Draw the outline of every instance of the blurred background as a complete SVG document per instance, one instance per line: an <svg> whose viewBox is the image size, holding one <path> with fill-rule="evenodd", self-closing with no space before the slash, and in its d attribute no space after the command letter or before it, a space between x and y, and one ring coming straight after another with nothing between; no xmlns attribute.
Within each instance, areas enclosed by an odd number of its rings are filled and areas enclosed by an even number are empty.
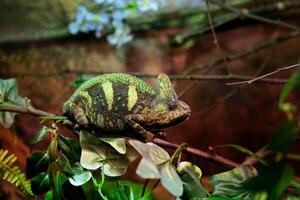
<svg viewBox="0 0 300 200"><path fill-rule="evenodd" d="M286 121L286 115L278 109L278 98L283 85L275 81L232 84L227 84L243 81L245 76L256 77L299 62L300 54L300 2L296 0L211 0L207 2L200 0L139 0L135 1L91 0L54 0L50 1L8 0L0 0L0 79L17 78L20 96L30 98L34 107L61 115L63 102L74 92L73 82L83 75L93 75L109 72L124 72L133 73L154 85L157 74L164 73L174 75L172 82L176 91L192 110L191 118L183 124L167 130L167 140L177 143L187 143L196 148L207 150L211 146L226 144L238 144L256 152L268 142L273 131ZM17 154L20 167L25 170L26 158L33 149L28 148L30 141L41 125L39 119L30 116L18 115L13 128L8 130L0 126L0 147ZM186 159L191 160L201 168L205 177L226 170L225 167L187 155ZM243 162L245 155L233 149L223 148L216 150L218 154L238 162ZM19 193L1 181L0 198L13 199L23 198ZM269 78L284 80L288 79L295 69L280 72ZM37 149L45 149L49 143L38 144ZM300 96L294 93L290 100L296 102ZM300 164L293 163L299 176ZM196 76L200 80L190 80L189 76ZM230 73L242 78L232 79ZM218 75L218 79L212 75Z"/></svg>

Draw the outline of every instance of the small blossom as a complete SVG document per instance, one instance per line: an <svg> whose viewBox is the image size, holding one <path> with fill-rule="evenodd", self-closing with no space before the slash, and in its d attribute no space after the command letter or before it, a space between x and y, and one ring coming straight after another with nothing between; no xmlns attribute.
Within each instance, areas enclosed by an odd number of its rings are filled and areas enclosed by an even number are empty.
<svg viewBox="0 0 300 200"><path fill-rule="evenodd" d="M130 28L126 26L127 27L120 27L116 29L114 33L109 35L107 38L108 42L113 45L117 46L117 48L121 47L122 45L127 43L131 41L133 38L133 37L130 33Z"/></svg>
<svg viewBox="0 0 300 200"><path fill-rule="evenodd" d="M79 31L79 26L77 22L71 22L68 27L69 30L71 34L77 34Z"/></svg>
<svg viewBox="0 0 300 200"><path fill-rule="evenodd" d="M141 12L152 11L158 11L160 6L160 3L162 3L158 0L137 0L138 7Z"/></svg>

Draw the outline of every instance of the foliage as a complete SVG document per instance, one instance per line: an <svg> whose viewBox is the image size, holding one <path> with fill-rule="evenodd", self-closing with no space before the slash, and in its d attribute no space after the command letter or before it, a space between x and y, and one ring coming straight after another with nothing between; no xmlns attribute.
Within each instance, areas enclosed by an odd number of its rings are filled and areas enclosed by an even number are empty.
<svg viewBox="0 0 300 200"><path fill-rule="evenodd" d="M18 89L16 79L5 79L7 80L0 79L0 106L20 106L24 107L25 105L25 100L21 97L18 94ZM12 112L0 112L0 122L4 127L9 128L13 123L16 113Z"/></svg>
<svg viewBox="0 0 300 200"><path fill-rule="evenodd" d="M6 150L0 149L0 175L2 179L7 181L22 189L24 192L30 195L33 195L31 188L31 184L29 180L26 179L26 175L22 172L21 171L18 166L14 165L14 164L17 159L17 157L13 154L8 154L8 151Z"/></svg>
<svg viewBox="0 0 300 200"><path fill-rule="evenodd" d="M201 183L202 173L201 169L195 165L181 159L181 154L185 147L185 144L179 146L177 150L171 155L161 147L151 142L145 143L131 139L127 141L122 137L100 137L86 130L74 130L79 136L79 142L63 135L57 125L60 121L55 121L51 127L43 126L32 139L31 145L37 144L50 135L51 139L47 150L32 153L27 159L27 174L31 179L31 183L25 179L25 174L13 165L16 159L14 155L7 155L7 151L0 150L0 166L2 178L14 184L29 194L45 195L45 199L64 199L71 195L69 191L76 191L76 199L96 199L131 200L135 199L148 200L153 199L152 190L145 185L138 184L120 180L120 176L126 173L128 165L140 155L141 159L135 173L144 179L158 179L164 188L179 200L184 199L224 200L229 199L269 200L274 199L299 199L300 183L294 179L294 169L288 164L288 159L300 155L292 152L292 146L299 137L298 121L295 114L296 106L287 101L289 94L299 87L300 79L299 71L297 71L283 88L279 101L279 108L287 114L287 121L276 130L266 146L266 150L272 153L273 157L265 159L246 148L235 144L220 145L234 148L256 159L261 166L256 169L253 165L240 166L234 169L213 175L208 179L213 191L208 192ZM0 80L1 106L26 106L24 100L18 96L16 82L12 80ZM83 77L75 83L76 88L89 77ZM12 123L13 117L8 123ZM3 119L1 123L7 123Z"/></svg>

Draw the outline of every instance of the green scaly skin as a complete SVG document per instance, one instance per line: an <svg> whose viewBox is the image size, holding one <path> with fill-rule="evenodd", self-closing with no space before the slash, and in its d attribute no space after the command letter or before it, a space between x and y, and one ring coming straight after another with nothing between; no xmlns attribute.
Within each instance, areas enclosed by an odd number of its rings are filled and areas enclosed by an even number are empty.
<svg viewBox="0 0 300 200"><path fill-rule="evenodd" d="M176 125L186 120L189 116L191 111L188 105L182 101L178 100L175 92L167 75L163 74L159 75L157 81L157 88L154 90L149 84L134 76L123 73L110 73L97 76L81 85L74 93L64 104L63 110L65 115L72 121L76 122L80 127L96 129L106 133L118 133L125 132L131 129L148 140L151 132Z"/></svg>

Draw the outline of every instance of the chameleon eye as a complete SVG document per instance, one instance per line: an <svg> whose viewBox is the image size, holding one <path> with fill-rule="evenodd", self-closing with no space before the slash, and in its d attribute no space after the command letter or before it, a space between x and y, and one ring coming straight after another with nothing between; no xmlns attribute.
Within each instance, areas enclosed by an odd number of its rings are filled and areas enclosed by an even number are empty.
<svg viewBox="0 0 300 200"><path fill-rule="evenodd" d="M172 110L176 109L178 106L176 102L170 102L168 105L169 109Z"/></svg>

